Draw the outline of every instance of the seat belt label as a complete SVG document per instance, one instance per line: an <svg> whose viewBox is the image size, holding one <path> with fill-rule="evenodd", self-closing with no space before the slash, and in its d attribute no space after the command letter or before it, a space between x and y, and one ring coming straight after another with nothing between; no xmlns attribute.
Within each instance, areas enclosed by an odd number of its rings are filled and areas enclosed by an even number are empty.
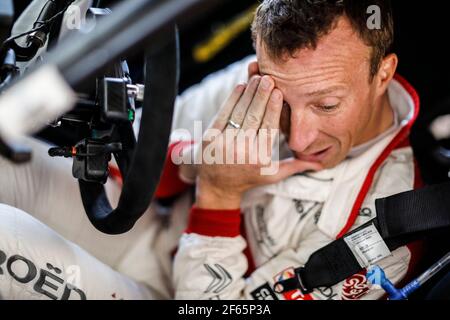
<svg viewBox="0 0 450 320"><path fill-rule="evenodd" d="M344 240L352 252L355 257L362 268L367 268L385 258L392 255L389 249L379 233L374 224L370 224L370 225L345 237L344 236Z"/></svg>

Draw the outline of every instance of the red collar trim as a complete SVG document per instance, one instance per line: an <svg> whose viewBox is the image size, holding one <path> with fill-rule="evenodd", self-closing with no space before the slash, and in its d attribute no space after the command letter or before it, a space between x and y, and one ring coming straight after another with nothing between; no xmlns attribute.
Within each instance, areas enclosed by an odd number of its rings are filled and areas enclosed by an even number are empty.
<svg viewBox="0 0 450 320"><path fill-rule="evenodd" d="M341 238L348 233L351 228L354 224L357 218L363 202L373 182L375 174L379 168L392 152L395 149L405 145L408 141L410 131L418 116L420 108L420 99L418 93L408 81L399 75L395 75L394 79L398 81L409 94L412 98L415 106L413 118L409 122L397 135L386 148L371 167L362 187L355 202L348 220L346 224L337 237L337 239Z"/></svg>

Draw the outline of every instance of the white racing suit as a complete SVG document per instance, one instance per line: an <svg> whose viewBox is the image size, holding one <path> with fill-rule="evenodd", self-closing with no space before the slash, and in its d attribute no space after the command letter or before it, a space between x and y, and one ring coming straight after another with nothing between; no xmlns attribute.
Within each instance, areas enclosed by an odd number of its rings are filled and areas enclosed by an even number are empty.
<svg viewBox="0 0 450 320"><path fill-rule="evenodd" d="M68 159L50 158L47 153L49 145L30 139L26 143L33 148L33 158L31 163L17 166L0 157L0 297L4 299L130 299L166 299L173 296L170 274L173 251L185 226L185 219L180 215L177 221L171 221L169 217L159 216L154 209L149 209L130 232L116 236L102 234L93 227L87 217L82 204L78 183L71 175L72 161ZM111 204L116 205L121 188L115 181L109 181L106 187Z"/></svg>
<svg viewBox="0 0 450 320"><path fill-rule="evenodd" d="M238 299L337 300L378 299L383 297L385 291L371 286L366 278L367 269L329 288L317 288L313 293L304 295L299 289L279 295L272 290L274 283L294 276L294 269L304 265L312 254L337 238L375 218L375 200L413 189L420 185L420 176L416 168L412 150L408 142L408 133L418 113L419 99L413 88L398 75L389 88L389 98L398 118L399 128L383 138L359 156L345 160L335 168L315 173L294 176L277 184L258 188L246 193L240 210L232 211L201 210L192 208L188 227L180 242L174 265L174 284L177 299ZM193 129L189 121L200 118L208 124L211 116L218 110L209 110L210 106L218 106L225 97L217 98L225 93L216 91L221 83L235 83L246 80L246 68L242 65L236 65L220 77L207 79L203 85L204 95L197 97L195 88L184 95L186 106L177 110L175 127ZM398 248L378 263L385 271L389 279L396 284L408 278L420 256L421 242Z"/></svg>
<svg viewBox="0 0 450 320"><path fill-rule="evenodd" d="M33 149L33 161L27 165L17 166L0 157L0 176L2 184L0 191L0 299L98 299L233 298L292 298L302 299L380 298L382 291L370 289L363 274L332 288L323 288L304 298L298 291L282 295L274 294L270 287L274 280L291 275L291 268L305 263L310 254L328 243L347 230L363 223L375 215L373 199L412 189L416 179L411 148L404 143L410 125L417 114L418 99L412 88L395 81L390 89L391 99L402 120L402 129L382 141L360 157L346 161L334 169L307 176L293 177L279 184L254 190L247 195L242 207L244 224L240 225L240 214L224 217L219 214L207 216L215 220L205 226L200 214L188 216L192 201L190 193L184 193L174 205L170 216L162 214L152 206L128 234L117 236L104 235L94 229L87 218L83 208L77 182L71 175L71 160L48 158L48 145L31 139L27 142ZM209 77L203 83L188 90L177 100L174 129L183 128L193 131L193 120L202 120L207 125L236 84L247 80L247 64L251 57ZM398 249L381 264L394 282L401 280L411 268L415 251L410 246ZM110 180L106 187L112 204L116 204L120 191L120 185ZM226 236L218 237L201 235L215 232L220 223L224 223ZM247 233L247 240L235 229L241 229ZM174 271L172 258L178 246ZM180 239L187 225L189 232ZM369 191L366 196L363 191L367 187Z"/></svg>

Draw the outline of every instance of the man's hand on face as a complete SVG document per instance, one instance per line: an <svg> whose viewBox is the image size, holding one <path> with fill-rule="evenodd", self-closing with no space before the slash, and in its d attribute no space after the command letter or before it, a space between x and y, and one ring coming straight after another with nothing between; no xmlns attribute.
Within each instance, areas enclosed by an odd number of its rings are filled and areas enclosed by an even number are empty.
<svg viewBox="0 0 450 320"><path fill-rule="evenodd" d="M215 120L205 135L201 153L204 158L206 150L214 150L215 163L202 161L196 168L197 178L196 206L200 208L225 210L239 208L243 194L250 189L263 185L274 184L294 174L310 170L321 170L320 164L291 159L276 162L272 161L272 149L276 140L274 133L278 134L281 111L283 106L283 97L281 91L275 88L275 82L271 77L254 75L247 85L238 85L220 110ZM265 175L261 172L268 167L279 169ZM258 72L254 65L249 67L249 73ZM235 160L244 159L243 163ZM232 158L233 163L226 162Z"/></svg>
<svg viewBox="0 0 450 320"><path fill-rule="evenodd" d="M181 164L179 167L179 175L181 180L187 183L191 184L195 183L197 176L197 168L195 165L191 164ZM257 61L252 61L248 66L248 80L249 82L252 77L259 75L259 67ZM183 154L191 154L192 152L192 148L196 148L195 144L190 146L183 149Z"/></svg>

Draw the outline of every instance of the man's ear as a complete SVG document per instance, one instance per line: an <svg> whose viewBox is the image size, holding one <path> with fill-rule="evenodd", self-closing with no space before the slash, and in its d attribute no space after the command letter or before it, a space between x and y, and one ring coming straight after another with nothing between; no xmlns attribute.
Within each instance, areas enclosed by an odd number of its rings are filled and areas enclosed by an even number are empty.
<svg viewBox="0 0 450 320"><path fill-rule="evenodd" d="M380 93L384 93L387 89L396 72L398 64L398 58L396 54L388 54L382 61L380 67L376 76L377 84L377 89Z"/></svg>

